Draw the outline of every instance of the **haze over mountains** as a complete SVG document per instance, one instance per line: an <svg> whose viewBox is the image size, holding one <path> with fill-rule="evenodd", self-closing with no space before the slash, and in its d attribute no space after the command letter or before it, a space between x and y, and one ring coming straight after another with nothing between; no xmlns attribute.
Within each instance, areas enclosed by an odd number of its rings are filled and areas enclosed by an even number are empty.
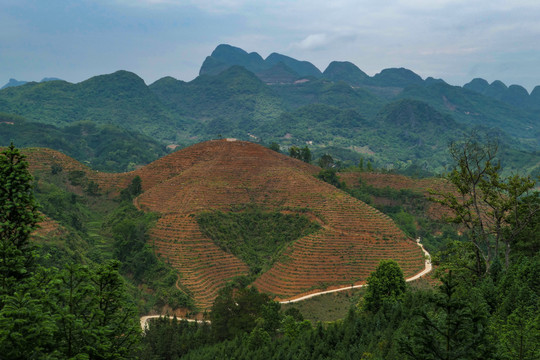
<svg viewBox="0 0 540 360"><path fill-rule="evenodd" d="M11 78L5 85L0 88L1 89L17 86L23 85L27 83L28 83L28 81L24 81L18 80ZM61 80L61 79L50 77L45 77L47 78L43 78L40 82L52 81L57 80Z"/></svg>
<svg viewBox="0 0 540 360"><path fill-rule="evenodd" d="M272 53L265 59L255 52L249 53L239 48L222 44L217 47L211 55L206 58L200 70L199 75L207 74L215 75L234 65L242 66L259 76L262 80L267 79L269 83L277 82L281 83L288 82L284 79L275 81L278 77L274 78L268 75L276 75L287 72L293 81L303 77L311 76L336 81L344 81L353 86L366 86L401 87L425 84L430 85L434 83L446 83L441 79L434 79L430 77L424 80L412 71L404 68L393 68L385 69L371 77L364 72L353 63L345 61L332 61L322 73L316 66L307 61L301 61L276 53ZM502 81L495 81L490 85L485 79L476 78L462 87L515 105L518 100L521 104L526 103L539 106L540 96L540 85L536 86L530 95L526 89L519 85L512 85L508 88Z"/></svg>
<svg viewBox="0 0 540 360"><path fill-rule="evenodd" d="M404 169L414 164L430 171L441 172L449 162L446 153L449 142L463 137L474 129L499 138L502 144L502 158L506 169L537 173L539 167L540 129L539 122L540 90L538 86L529 94L524 87L476 79L462 87L449 85L441 79L424 78L405 68L386 69L371 77L351 63L334 61L322 72L309 62L274 53L265 58L229 45L219 45L201 66L199 77L187 83L167 76L148 86L135 74L125 71L97 76L77 84L60 81L33 83L2 89L0 93L0 112L22 116L29 123L35 122L64 127L79 121L91 121L102 125L109 124L141 133L166 145L173 144L183 146L218 137L231 137L263 143L277 142L285 149L292 145L308 145L318 156L327 152L341 161L355 163L362 157L368 158L380 167Z"/></svg>

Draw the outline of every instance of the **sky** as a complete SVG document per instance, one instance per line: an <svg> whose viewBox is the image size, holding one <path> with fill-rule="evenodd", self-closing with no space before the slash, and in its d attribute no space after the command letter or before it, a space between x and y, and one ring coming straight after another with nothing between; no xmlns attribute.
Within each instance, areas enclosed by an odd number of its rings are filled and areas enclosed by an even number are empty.
<svg viewBox="0 0 540 360"><path fill-rule="evenodd" d="M259 54L265 58L274 51L297 59L310 61L322 71L334 60L352 62L369 75L373 75L386 68L405 67L424 77L441 78L453 85L462 85L479 76L490 82L501 80L507 85L520 84L530 92L540 82L540 1L536 0L323 0L56 0L0 0L0 88L11 78L28 81L38 81L45 77L56 77L75 83L95 76L121 70L133 71L149 84L166 75L188 82L196 77L205 58L220 44L225 43Z"/></svg>

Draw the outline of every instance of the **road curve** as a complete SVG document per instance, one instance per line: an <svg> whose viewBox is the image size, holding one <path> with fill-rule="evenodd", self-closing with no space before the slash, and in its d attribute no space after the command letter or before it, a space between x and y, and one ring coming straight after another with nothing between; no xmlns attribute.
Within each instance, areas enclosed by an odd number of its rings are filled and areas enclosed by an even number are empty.
<svg viewBox="0 0 540 360"><path fill-rule="evenodd" d="M318 292L303 296L295 299L280 301L281 304L285 304L298 302L314 297L321 295L326 294L347 290L361 288L367 284L360 284L362 285L347 286L340 288ZM431 257L429 253L428 253L420 242L420 237L416 241L421 248L424 254L425 258L425 268L419 273L413 276L406 279L407 282L413 281L418 279L432 270Z"/></svg>
<svg viewBox="0 0 540 360"><path fill-rule="evenodd" d="M318 292L303 296L295 299L280 301L280 304L285 304L298 302L314 297L321 295L326 294L360 288L367 284L363 284L361 285L347 286L340 288ZM424 270L413 276L406 279L407 282L413 281L418 279L432 271L431 257L429 253L425 250L424 246L420 242L420 237L416 241L418 245L422 250L424 254L425 258L425 266ZM140 318L140 322L142 330L145 331L148 325L148 320L152 318L167 317L171 319L175 316L155 315L148 315ZM179 320L185 320L189 322L205 323L204 320L198 320L182 318L176 318ZM206 322L211 323L207 321Z"/></svg>
<svg viewBox="0 0 540 360"><path fill-rule="evenodd" d="M148 320L153 318L166 317L170 319L174 319L174 316L158 315L148 315L140 318L141 329L144 331L148 326ZM208 322L209 324L209 321L190 319L176 317L180 321L184 321L201 323Z"/></svg>

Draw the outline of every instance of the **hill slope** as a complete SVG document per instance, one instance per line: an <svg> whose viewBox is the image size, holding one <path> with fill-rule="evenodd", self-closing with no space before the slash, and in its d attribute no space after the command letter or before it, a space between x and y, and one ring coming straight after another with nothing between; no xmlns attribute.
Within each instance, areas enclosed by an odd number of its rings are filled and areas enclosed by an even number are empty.
<svg viewBox="0 0 540 360"><path fill-rule="evenodd" d="M174 136L176 123L162 104L149 89L141 78L134 74L126 71L118 71L111 74L96 76L75 85L61 80L36 83L29 83L19 86L2 89L0 95L0 106L3 112L15 114L25 117L29 121L41 122L58 126L65 126L74 122L90 120L100 124L110 124L141 132L157 139L169 139Z"/></svg>
<svg viewBox="0 0 540 360"><path fill-rule="evenodd" d="M236 276L248 274L248 268L240 259L224 251L203 235L196 222L194 215L204 210L230 211L237 205L252 204L286 213L302 213L323 226L318 232L294 241L282 252L269 270L256 279L255 284L260 290L269 292L281 299L291 298L321 288L364 281L382 258L394 258L400 263L406 275L411 275L424 267L420 249L401 232L389 218L376 210L312 176L319 169L251 143L238 141L216 140L195 145L167 156L135 172L141 177L145 192L135 200L141 209L160 213L161 217L152 232L152 242L155 250L181 272L181 281L191 292L200 306L205 308L210 306L220 287Z"/></svg>
<svg viewBox="0 0 540 360"><path fill-rule="evenodd" d="M195 217L203 211L216 210L228 212L247 205L285 214L300 214L319 224L319 230L289 243L277 253L267 270L255 278L254 285L280 299L289 299L322 289L364 282L371 271L375 269L380 259L392 258L398 261L407 277L423 269L423 256L419 247L410 239L384 214L313 176L319 168L288 157L253 143L228 140L215 140L197 144L166 156L138 170L129 173L115 174L94 171L62 154L48 149L26 149L32 172L50 172L55 167L61 167L64 174L82 176L89 182L96 183L102 196L112 199L138 175L142 178L143 193L133 201L142 210L158 213L160 218L151 230L149 241L155 252L179 272L178 286L192 295L199 308L205 309L210 307L220 288L237 276L248 275L249 267L240 258L225 250L203 234Z"/></svg>

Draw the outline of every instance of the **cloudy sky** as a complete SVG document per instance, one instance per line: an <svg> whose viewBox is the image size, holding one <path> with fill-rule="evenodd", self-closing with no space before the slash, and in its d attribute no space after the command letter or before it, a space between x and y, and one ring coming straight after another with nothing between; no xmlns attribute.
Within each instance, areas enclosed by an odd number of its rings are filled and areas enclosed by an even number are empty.
<svg viewBox="0 0 540 360"><path fill-rule="evenodd" d="M508 85L519 84L531 91L540 81L540 0L323 0L86 0L0 0L0 87L11 78L22 80L40 80L44 77L57 77L72 82L79 82L95 75L110 73L122 69L135 72L149 84L166 75L187 81L195 78L204 59L219 43L226 43L263 56L276 52L314 63L322 72L332 60L351 61L371 76L388 67L406 67L425 77L442 78L453 85L462 85L479 76L489 81L501 80Z"/></svg>

